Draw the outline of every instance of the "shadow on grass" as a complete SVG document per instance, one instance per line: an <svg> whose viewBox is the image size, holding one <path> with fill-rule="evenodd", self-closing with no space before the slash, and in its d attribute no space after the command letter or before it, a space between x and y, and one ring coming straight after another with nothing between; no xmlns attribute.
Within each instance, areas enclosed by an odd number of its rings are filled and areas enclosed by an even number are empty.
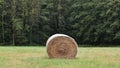
<svg viewBox="0 0 120 68"><path fill-rule="evenodd" d="M80 59L78 57L72 58L52 58L45 56L46 57L42 57L42 59L48 59L55 60L53 59L57 60L55 59L67 60L75 60Z"/></svg>

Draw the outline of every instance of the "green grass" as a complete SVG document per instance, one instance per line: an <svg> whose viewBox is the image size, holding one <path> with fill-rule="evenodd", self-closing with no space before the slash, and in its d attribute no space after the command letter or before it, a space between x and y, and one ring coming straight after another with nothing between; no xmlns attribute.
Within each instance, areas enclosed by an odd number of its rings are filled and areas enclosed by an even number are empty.
<svg viewBox="0 0 120 68"><path fill-rule="evenodd" d="M0 47L0 68L120 68L120 50L119 46L118 48L113 47L115 48L107 47L103 48L97 47L92 47L88 48L90 47L84 48L82 47L81 49L79 46L78 50L78 54L76 58L74 59L49 59L46 52L46 48L44 47Z"/></svg>

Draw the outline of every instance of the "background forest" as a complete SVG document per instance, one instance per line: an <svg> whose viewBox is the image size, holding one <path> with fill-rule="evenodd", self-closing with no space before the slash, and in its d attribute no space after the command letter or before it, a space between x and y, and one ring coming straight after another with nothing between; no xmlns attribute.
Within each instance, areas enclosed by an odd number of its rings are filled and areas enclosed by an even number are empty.
<svg viewBox="0 0 120 68"><path fill-rule="evenodd" d="M0 0L0 44L3 45L45 45L46 41L48 38L50 36L56 33L63 33L69 35L74 38L77 42L79 44L87 44L89 47L88 43L89 44L93 46L116 46L120 44L120 0ZM82 45L85 46L87 45Z"/></svg>

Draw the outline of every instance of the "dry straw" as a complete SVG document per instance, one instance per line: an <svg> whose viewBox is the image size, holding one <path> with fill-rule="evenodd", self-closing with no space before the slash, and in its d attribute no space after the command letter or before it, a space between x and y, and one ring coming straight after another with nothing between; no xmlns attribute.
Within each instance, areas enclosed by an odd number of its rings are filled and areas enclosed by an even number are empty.
<svg viewBox="0 0 120 68"><path fill-rule="evenodd" d="M52 36L48 39L46 44L48 56L51 58L69 58L67 59L71 58L75 58L77 53L77 49L78 45L77 44L73 38L67 35L63 34L56 34Z"/></svg>

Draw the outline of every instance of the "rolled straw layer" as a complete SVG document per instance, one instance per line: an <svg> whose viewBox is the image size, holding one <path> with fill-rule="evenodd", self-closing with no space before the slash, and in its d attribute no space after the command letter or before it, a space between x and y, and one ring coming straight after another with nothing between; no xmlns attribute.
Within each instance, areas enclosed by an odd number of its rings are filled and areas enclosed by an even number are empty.
<svg viewBox="0 0 120 68"><path fill-rule="evenodd" d="M73 38L67 35L63 34L56 34L52 36L47 40L47 44L46 42L48 56L51 58L75 58L75 57L77 53L77 49L78 45L77 44Z"/></svg>

